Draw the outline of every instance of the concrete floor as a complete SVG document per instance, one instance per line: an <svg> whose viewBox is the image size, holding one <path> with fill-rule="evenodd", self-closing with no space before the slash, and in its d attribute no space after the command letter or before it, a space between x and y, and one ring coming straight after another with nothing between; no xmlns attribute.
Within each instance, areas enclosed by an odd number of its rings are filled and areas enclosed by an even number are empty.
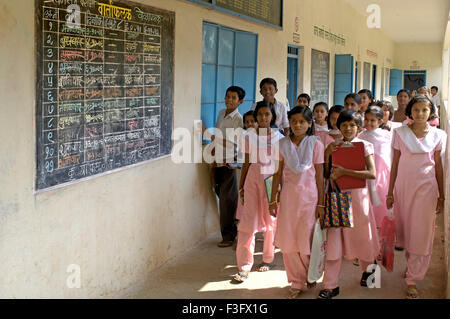
<svg viewBox="0 0 450 319"><path fill-rule="evenodd" d="M188 252L172 260L153 272L147 281L125 290L120 296L113 296L113 298L132 298L195 299L254 299L273 299L286 298L289 287L284 269L281 251L277 249L275 260L276 266L273 270L263 273L252 270L248 280L240 284L233 284L230 279L237 272L235 250L231 247L219 249L216 245L221 234L216 234L209 237ZM406 295L406 287L402 274L406 267L404 252L396 251L394 271L388 274L382 267L381 276L381 288L363 288L359 284L361 274L359 267L355 266L349 261L344 261L340 277L340 295L334 298L357 299L403 299ZM437 217L436 230L431 265L424 280L418 284L419 293L421 298L445 298L445 277L443 231L443 213ZM311 299L316 298L321 288L320 283L314 288L303 293L299 298ZM262 240L258 233L256 244L255 259L255 265L261 262Z"/></svg>

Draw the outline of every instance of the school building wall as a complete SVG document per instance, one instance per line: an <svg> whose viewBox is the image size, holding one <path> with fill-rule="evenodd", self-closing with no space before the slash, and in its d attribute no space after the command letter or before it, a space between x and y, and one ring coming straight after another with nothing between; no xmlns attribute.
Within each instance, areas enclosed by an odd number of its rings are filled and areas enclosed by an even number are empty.
<svg viewBox="0 0 450 319"><path fill-rule="evenodd" d="M395 54L396 68L404 70L426 70L426 83L427 87L435 86L442 87L442 49L443 51L442 43L395 43Z"/></svg>
<svg viewBox="0 0 450 319"><path fill-rule="evenodd" d="M36 54L34 28L35 22L34 1L26 0L8 1L0 0L0 40L2 44L0 51L0 74L0 103L2 114L0 118L0 166L2 170L0 177L0 271L0 297L48 298L92 298L118 295L121 291L146 279L150 272L170 259L186 251L208 235L219 231L217 207L210 185L207 166L203 164L174 164L169 157L163 158L107 175L38 194L34 193L35 163L35 116ZM286 0L284 7L284 30L279 30L181 0L141 0L137 2L175 12L174 128L181 127L192 129L194 120L201 118L202 22L206 21L241 30L258 34L257 91L259 81L265 77L274 77L279 83L278 98L284 99L288 43L304 47L303 76L303 92L310 92L311 48L330 53L330 102L333 103L334 54L352 54L357 61L374 63L378 65L377 88L381 86L381 70L385 67L392 68L397 61L394 55L395 44L379 30L366 28L366 19L343 1L313 0ZM346 40L346 47L337 45L314 35L314 25L325 28L335 34L342 34ZM72 264L80 265L82 287L70 289L66 284L69 274L66 269ZM293 32L300 33L300 44L293 41ZM295 23L297 16L298 30Z"/></svg>

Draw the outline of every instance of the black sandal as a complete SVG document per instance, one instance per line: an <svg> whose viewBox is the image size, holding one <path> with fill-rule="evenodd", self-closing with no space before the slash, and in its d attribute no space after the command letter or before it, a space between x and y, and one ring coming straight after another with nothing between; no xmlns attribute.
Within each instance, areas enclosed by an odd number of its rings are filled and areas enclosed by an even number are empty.
<svg viewBox="0 0 450 319"><path fill-rule="evenodd" d="M339 287L337 287L331 290L324 289L320 291L318 296L317 299L331 299L336 296L339 295Z"/></svg>

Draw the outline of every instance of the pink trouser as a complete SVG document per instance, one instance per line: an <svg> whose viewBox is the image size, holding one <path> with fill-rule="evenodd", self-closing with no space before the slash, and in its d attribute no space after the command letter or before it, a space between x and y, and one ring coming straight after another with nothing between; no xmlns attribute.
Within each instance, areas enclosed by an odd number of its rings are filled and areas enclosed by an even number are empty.
<svg viewBox="0 0 450 319"><path fill-rule="evenodd" d="M406 251L405 255L407 263L407 269L405 281L407 285L416 285L417 282L423 280L428 269L431 259L431 254L427 256L423 256L410 253Z"/></svg>
<svg viewBox="0 0 450 319"><path fill-rule="evenodd" d="M304 255L299 252L295 252L293 253L283 253L283 259L287 275L288 282L291 283L291 287L297 289L303 289L307 281L308 272L310 257L310 255Z"/></svg>
<svg viewBox="0 0 450 319"><path fill-rule="evenodd" d="M338 281L342 263L342 258L335 260L326 260L325 265L323 283L324 289L333 289L339 286ZM366 271L368 266L374 262L370 262L359 260L360 268L362 271Z"/></svg>
<svg viewBox="0 0 450 319"><path fill-rule="evenodd" d="M238 234L238 241L236 251L237 264L239 271L251 271L254 261L253 255L255 247L255 233L247 233L239 231ZM273 246L274 239L275 229L273 230L264 232L263 259L263 263L272 263L274 259L274 244Z"/></svg>

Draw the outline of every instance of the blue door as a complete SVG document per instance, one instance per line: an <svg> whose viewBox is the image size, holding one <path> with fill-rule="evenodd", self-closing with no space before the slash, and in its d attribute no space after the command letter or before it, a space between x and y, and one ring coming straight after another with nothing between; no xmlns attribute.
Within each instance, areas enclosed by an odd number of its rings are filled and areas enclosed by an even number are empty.
<svg viewBox="0 0 450 319"><path fill-rule="evenodd" d="M289 82L289 86L287 90L287 97L291 108L295 106L296 102L298 82L298 57L294 57L288 56L287 65L287 78Z"/></svg>
<svg viewBox="0 0 450 319"><path fill-rule="evenodd" d="M335 55L335 66L334 89L334 104L344 105L344 100L345 96L353 91L353 56L349 54L343 55Z"/></svg>
<svg viewBox="0 0 450 319"><path fill-rule="evenodd" d="M372 80L372 90L373 98L375 101L376 97L376 89L377 73L377 66L375 65L373 65Z"/></svg>
<svg viewBox="0 0 450 319"><path fill-rule="evenodd" d="M210 23L203 22L203 29L202 58L202 83L201 106L201 119L206 128L210 128L214 127L218 114L226 106L224 101L226 90L229 86L236 85L242 87L246 93L243 104L239 108L239 112L243 114L248 111L255 102L256 75L257 55L257 35L255 34L236 30Z"/></svg>
<svg viewBox="0 0 450 319"><path fill-rule="evenodd" d="M396 96L399 90L403 89L403 71L398 69L392 69L390 70L389 91L389 95L392 96Z"/></svg>

